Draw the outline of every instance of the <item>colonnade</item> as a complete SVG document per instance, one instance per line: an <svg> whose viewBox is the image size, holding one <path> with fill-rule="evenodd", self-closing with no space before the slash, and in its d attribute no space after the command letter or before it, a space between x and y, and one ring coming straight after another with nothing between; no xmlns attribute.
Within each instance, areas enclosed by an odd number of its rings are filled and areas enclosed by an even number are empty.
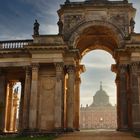
<svg viewBox="0 0 140 140"><path fill-rule="evenodd" d="M65 130L70 131L79 130L79 119L80 97L80 85L81 81L80 78L80 74L83 70L82 66L78 64L64 65L64 63L54 63L55 73L56 73L55 92L54 105L55 103L54 114L54 130L60 130L64 131ZM140 90L139 86L140 82L140 74L139 70L140 66L140 62L134 62L130 64L121 64L115 66L117 67L116 72L117 98L117 116L118 130L123 131L128 130L132 130L139 131L140 125L140 94L139 96ZM40 130L39 126L38 113L38 95L41 94L38 87L40 66L39 64L33 64L32 67L25 67L25 81L21 81L22 89L21 94L21 98L19 110L19 125L18 130L21 131L29 130L31 131ZM1 88L0 92L1 96L0 101L0 130L3 131L10 131L8 132L16 131L17 127L15 126L16 122L17 110L17 102L18 98L14 98L13 89L14 84L15 86L15 81L6 81L6 74L0 74L0 88Z"/></svg>
<svg viewBox="0 0 140 140"><path fill-rule="evenodd" d="M54 127L55 130L62 130L67 129L68 131L79 130L79 118L80 98L80 76L79 74L80 70L79 68L72 65L64 66L64 64L62 63L55 63L56 74L55 93L55 97L54 102L55 106L54 113L55 118ZM37 99L39 92L37 88L38 88L38 84L39 64L34 64L33 66L32 64L32 69L27 68L26 70L25 83L24 94L23 119L23 123L22 129L25 130L25 129L30 130L39 130L38 121L38 103ZM66 85L64 84L66 74L67 75L68 75L67 83ZM67 89L65 92L65 88L67 88ZM66 106L65 103L64 103L66 100ZM66 96L64 93L66 92ZM66 86L68 87L63 87ZM65 120L66 117L66 122Z"/></svg>

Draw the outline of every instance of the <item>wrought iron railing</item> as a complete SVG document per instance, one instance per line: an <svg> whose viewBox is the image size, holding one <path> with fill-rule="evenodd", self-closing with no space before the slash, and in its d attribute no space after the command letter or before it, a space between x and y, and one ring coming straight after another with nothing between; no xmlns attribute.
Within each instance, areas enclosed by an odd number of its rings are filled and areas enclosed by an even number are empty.
<svg viewBox="0 0 140 140"><path fill-rule="evenodd" d="M28 45L32 43L34 41L32 40L10 40L6 41L0 41L0 49L20 49L24 48L25 45Z"/></svg>

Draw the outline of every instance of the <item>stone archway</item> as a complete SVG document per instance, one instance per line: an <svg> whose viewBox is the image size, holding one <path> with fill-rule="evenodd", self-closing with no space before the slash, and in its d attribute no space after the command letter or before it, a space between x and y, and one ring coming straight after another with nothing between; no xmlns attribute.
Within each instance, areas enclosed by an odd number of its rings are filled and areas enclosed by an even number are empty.
<svg viewBox="0 0 140 140"><path fill-rule="evenodd" d="M119 13L117 7L114 9L113 5L110 5L111 9L109 11L103 8L108 8L108 3L112 3L116 7L116 2L110 2L99 4L101 3L92 2L90 1L86 3L66 3L66 5L62 6L60 10L58 11L59 17L63 22L64 24L63 32L63 36L68 45L70 51L76 52L81 56L76 58L73 54L73 58L75 59L76 67L77 74L75 76L79 78L80 69L79 71L81 57L89 51L97 49L101 49L106 51L110 53L116 61L116 65L112 65L112 71L116 72L117 96L118 100L117 101L118 107L117 105L118 123L118 130L125 130L132 129L132 117L133 119L132 110L132 104L131 100L127 100L133 98L131 97L130 88L131 84L130 79L130 69L129 65L130 61L129 59L130 55L128 52L125 52L126 47L126 40L129 39L132 30L130 30L129 22L131 18L135 15L135 10L132 6L129 10L130 15L126 15L126 13L122 13L123 10L127 12L123 9L126 3L120 2L119 1L120 7ZM74 105L79 106L75 101L74 100ZM83 6L85 8L83 12L82 10ZM82 4L81 8L79 4ZM74 94L80 94L75 92ZM77 116L76 122L78 120Z"/></svg>
<svg viewBox="0 0 140 140"><path fill-rule="evenodd" d="M74 48L78 49L82 57L88 52L93 50L98 49L104 50L110 53L115 60L118 66L120 64L118 63L120 58L117 55L116 57L117 49L123 47L124 43L123 36L121 33L122 32L109 23L103 22L97 21L99 22L92 22L83 24L83 26L81 25L72 35L69 42L70 42L73 44ZM118 90L117 97L117 116L118 130L126 130L129 128L128 115L128 110L131 110L129 107L129 109L127 108L128 106L127 99L126 95L122 96L119 95L120 88L119 90L118 86L120 86L116 84ZM115 71L117 75L120 73L118 69L117 71ZM122 102L125 102L125 106L124 103L122 106ZM124 100L122 101L120 103L120 100ZM124 112L123 114L121 113ZM80 65L79 63L78 65Z"/></svg>

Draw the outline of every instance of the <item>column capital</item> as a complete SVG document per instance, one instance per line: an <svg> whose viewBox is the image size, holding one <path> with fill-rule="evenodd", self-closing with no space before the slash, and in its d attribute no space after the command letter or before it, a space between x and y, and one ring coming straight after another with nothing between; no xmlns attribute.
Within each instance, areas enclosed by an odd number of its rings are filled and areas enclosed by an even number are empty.
<svg viewBox="0 0 140 140"><path fill-rule="evenodd" d="M0 68L0 76L5 76L6 72L2 69L4 68Z"/></svg>
<svg viewBox="0 0 140 140"><path fill-rule="evenodd" d="M29 75L31 72L31 68L33 67L29 66L25 66L24 69L25 73Z"/></svg>
<svg viewBox="0 0 140 140"><path fill-rule="evenodd" d="M73 74L74 73L76 69L74 65L68 65L66 66L68 74Z"/></svg>
<svg viewBox="0 0 140 140"><path fill-rule="evenodd" d="M56 72L63 71L64 63L62 62L57 62L59 63L55 63L56 71Z"/></svg>
<svg viewBox="0 0 140 140"><path fill-rule="evenodd" d="M32 65L32 70L38 70L39 67L39 63L32 63L31 67Z"/></svg>
<svg viewBox="0 0 140 140"><path fill-rule="evenodd" d="M120 82L120 76L119 78L118 73L115 80L116 85L117 84L121 83Z"/></svg>
<svg viewBox="0 0 140 140"><path fill-rule="evenodd" d="M140 67L140 61L136 61L138 62L132 62L130 65L130 67L131 71L135 73L139 71Z"/></svg>
<svg viewBox="0 0 140 140"><path fill-rule="evenodd" d="M9 87L11 87L11 88L17 83L14 81L9 81L8 84L9 82Z"/></svg>
<svg viewBox="0 0 140 140"><path fill-rule="evenodd" d="M127 64L119 64L118 68L119 68L121 74L128 72L129 65Z"/></svg>
<svg viewBox="0 0 140 140"><path fill-rule="evenodd" d="M2 74L3 73L1 67L0 69L0 77Z"/></svg>

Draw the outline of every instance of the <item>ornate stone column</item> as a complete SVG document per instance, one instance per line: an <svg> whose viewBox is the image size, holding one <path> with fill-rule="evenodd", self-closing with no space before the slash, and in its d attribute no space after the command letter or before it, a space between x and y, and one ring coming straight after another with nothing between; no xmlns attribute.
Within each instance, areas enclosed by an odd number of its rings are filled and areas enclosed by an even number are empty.
<svg viewBox="0 0 140 140"><path fill-rule="evenodd" d="M8 101L7 107L7 111L6 109L7 113L7 119L6 126L7 124L6 129L8 131L12 131L13 129L12 122L12 118L13 114L12 116L13 111L13 107L12 109L13 103L13 87L15 84L15 82L14 81L10 81L8 84L9 90L8 91L7 97L8 96L7 100L8 98L7 103Z"/></svg>
<svg viewBox="0 0 140 140"><path fill-rule="evenodd" d="M120 84L119 87L120 88L119 91L119 100L118 98L119 102L118 102L120 109L119 109L120 111L120 119L119 117L120 121L120 129L118 130L126 131L124 130L128 130L128 110L127 106L128 108L127 101L127 70L128 66L125 64L121 64L119 67L119 81L120 79L119 84Z"/></svg>
<svg viewBox="0 0 140 140"><path fill-rule="evenodd" d="M28 67L26 67L25 83L24 90L24 97L23 110L24 114L23 112L23 128L24 130L29 128L29 110L30 100L31 86L31 75L30 68Z"/></svg>
<svg viewBox="0 0 140 140"><path fill-rule="evenodd" d="M67 109L66 108L67 122L67 130L69 131L73 131L74 127L74 102L75 86L75 67L73 65L69 65L67 68L68 76L67 94L66 97L67 95L66 99Z"/></svg>
<svg viewBox="0 0 140 140"><path fill-rule="evenodd" d="M38 89L38 78L39 64L33 64L32 67L32 76L31 89L30 104L29 119L29 129L34 130L37 128L37 103Z"/></svg>
<svg viewBox="0 0 140 140"><path fill-rule="evenodd" d="M19 121L18 130L21 131L22 131L23 127L23 116L24 112L23 111L24 97L24 88L25 82L22 78L20 81L21 85L21 94L19 108Z"/></svg>
<svg viewBox="0 0 140 140"><path fill-rule="evenodd" d="M120 101L120 79L118 74L117 74L115 82L116 82L117 92L117 130L120 130L121 126L121 114Z"/></svg>
<svg viewBox="0 0 140 140"><path fill-rule="evenodd" d="M132 105L131 92L131 85L130 81L131 83L130 76L130 67L129 65L127 76L127 101L128 115L128 126L129 130L132 130Z"/></svg>
<svg viewBox="0 0 140 140"><path fill-rule="evenodd" d="M13 130L14 132L17 131L17 116L18 104L18 100L19 100L18 96L18 92L16 92L14 93L13 102Z"/></svg>
<svg viewBox="0 0 140 140"><path fill-rule="evenodd" d="M0 72L0 133L2 131L3 132L5 128L5 118L6 104L6 82L5 75L1 70Z"/></svg>
<svg viewBox="0 0 140 140"><path fill-rule="evenodd" d="M140 75L139 70L140 72L139 68L140 70L140 62L133 62L131 65L131 73L130 71L131 75L131 93L132 97L131 95L132 101L132 124L134 132L138 133L136 132L140 133Z"/></svg>
<svg viewBox="0 0 140 140"><path fill-rule="evenodd" d="M63 63L57 63L55 64L56 68L56 77L55 92L55 129L57 130L61 130L63 127L63 122L64 124L63 119L63 109L64 101L64 97L63 97L64 95L63 90L64 92L63 87L63 82L64 78L63 69Z"/></svg>
<svg viewBox="0 0 140 140"><path fill-rule="evenodd" d="M79 123L80 111L79 113L80 109L80 85L81 81L80 76L80 68L78 67L77 66L76 71L75 86L75 90L74 105L74 116L75 114L74 119L74 128L77 130L79 130Z"/></svg>

